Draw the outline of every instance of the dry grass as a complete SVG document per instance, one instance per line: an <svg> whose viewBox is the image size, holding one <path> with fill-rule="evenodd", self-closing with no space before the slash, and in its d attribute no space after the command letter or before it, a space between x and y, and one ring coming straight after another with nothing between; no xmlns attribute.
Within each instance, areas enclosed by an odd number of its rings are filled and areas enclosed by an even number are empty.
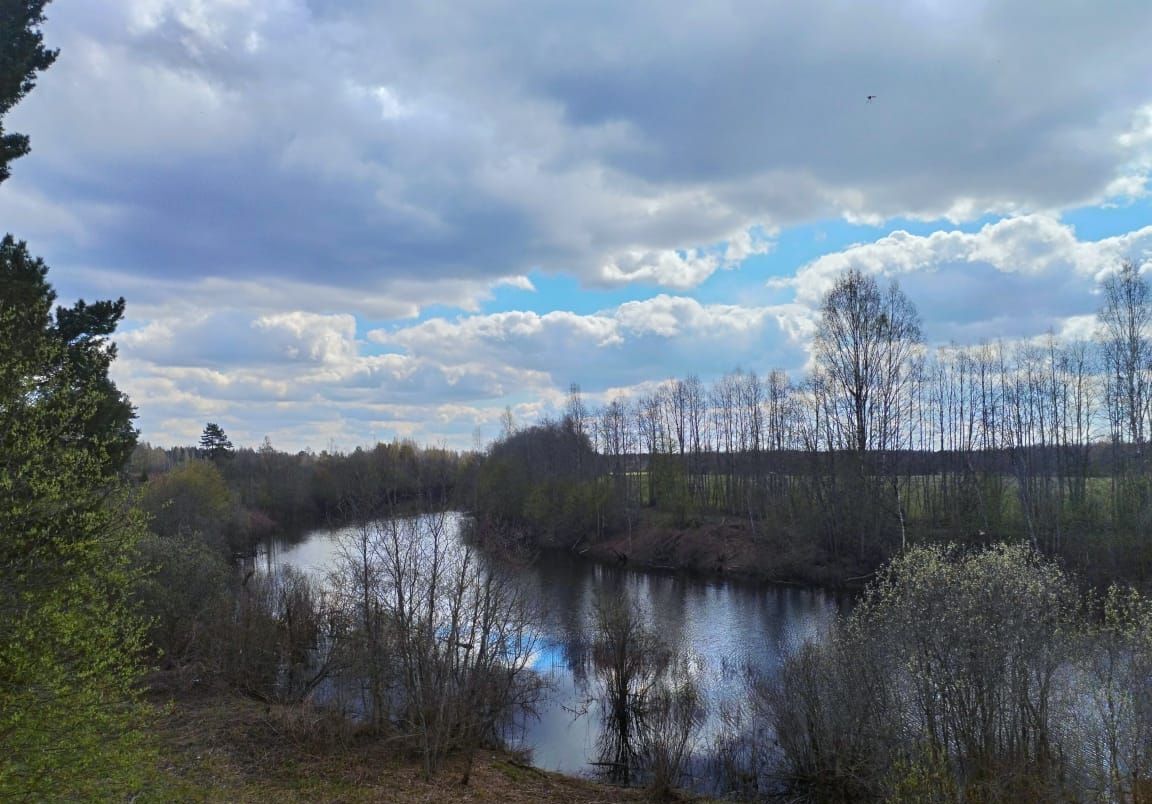
<svg viewBox="0 0 1152 804"><path fill-rule="evenodd" d="M747 519L733 516L706 516L696 524L680 527L668 524L666 516L646 511L630 535L622 534L586 547L583 554L588 558L606 563L637 567L687 571L709 576L833 587L848 586L874 569L874 565L850 555L836 559L823 555L812 538L800 536L784 528L760 522L753 527Z"/></svg>
<svg viewBox="0 0 1152 804"><path fill-rule="evenodd" d="M157 725L156 735L162 759L163 792L141 798L168 801L211 802L394 802L401 804L463 802L607 804L645 800L642 792L611 787L535 769L502 752L480 751L468 787L460 786L461 766L454 760L432 782L423 781L418 761L397 756L393 747L343 734L324 716L311 710L270 706L223 694L183 698L167 706Z"/></svg>

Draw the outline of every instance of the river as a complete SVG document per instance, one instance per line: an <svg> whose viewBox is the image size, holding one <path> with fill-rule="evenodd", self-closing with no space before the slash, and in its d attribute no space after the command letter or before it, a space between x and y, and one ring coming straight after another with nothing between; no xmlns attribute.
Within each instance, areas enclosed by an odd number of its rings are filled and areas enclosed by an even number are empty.
<svg viewBox="0 0 1152 804"><path fill-rule="evenodd" d="M572 650L579 635L588 633L594 599L602 592L622 594L634 603L670 648L690 655L706 699L708 712L698 745L702 747L722 728L721 706L744 698L741 668L747 667L771 676L783 655L809 639L816 639L825 632L843 603L827 592L804 588L691 577L596 564L563 554L545 553L520 573L542 616L539 654L535 657L534 668L552 683L536 714L519 719L510 732L511 745L531 750L532 763L544 769L587 775L595 768L602 719ZM308 533L301 540L269 542L262 558L268 567L289 564L321 577L334 563L339 531L321 529ZM461 518L454 516L451 521L454 533Z"/></svg>

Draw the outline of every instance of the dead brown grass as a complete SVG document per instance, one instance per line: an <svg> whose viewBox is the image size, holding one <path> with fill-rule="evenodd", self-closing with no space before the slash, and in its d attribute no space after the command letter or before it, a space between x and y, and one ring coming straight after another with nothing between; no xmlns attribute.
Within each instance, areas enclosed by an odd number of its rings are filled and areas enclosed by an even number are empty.
<svg viewBox="0 0 1152 804"><path fill-rule="evenodd" d="M393 802L400 804L435 804L460 802L594 804L644 801L642 791L621 789L538 770L503 752L480 751L468 787L460 786L461 765L453 760L433 781L424 782L417 760L396 755L395 746L350 735L317 710L269 706L226 693L184 697L165 705L155 733L162 758L163 791L144 797L156 801L219 802Z"/></svg>
<svg viewBox="0 0 1152 804"><path fill-rule="evenodd" d="M656 512L647 512L629 534L622 534L584 547L582 555L595 561L637 567L691 572L707 576L831 587L849 586L874 568L871 564L847 557L835 562L824 556L811 539L765 524L734 516L708 516L693 524L681 527L669 523L667 516Z"/></svg>

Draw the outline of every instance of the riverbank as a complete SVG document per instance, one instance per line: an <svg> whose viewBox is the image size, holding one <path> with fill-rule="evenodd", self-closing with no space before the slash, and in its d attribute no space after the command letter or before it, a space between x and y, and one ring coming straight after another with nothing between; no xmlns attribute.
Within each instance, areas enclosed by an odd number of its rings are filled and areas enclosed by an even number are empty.
<svg viewBox="0 0 1152 804"><path fill-rule="evenodd" d="M790 584L837 590L862 588L871 578L878 563L850 558L832 560L812 542L735 517L714 517L683 527L668 525L660 514L648 514L640 518L630 531L599 542L580 544L572 551L585 559L636 568L683 572L699 575L762 582Z"/></svg>
<svg viewBox="0 0 1152 804"><path fill-rule="evenodd" d="M176 700L159 701L162 711L154 727L155 744L161 759L161 773L166 782L163 799L193 802L394 802L398 804L473 802L529 804L546 801L567 804L612 804L645 801L643 791L618 788L536 769L508 752L482 750L477 753L469 786L460 785L462 761L454 758L431 782L424 781L418 761L398 757L393 748L377 740L366 740L343 734L331 717L309 706L270 706L225 691L181 695Z"/></svg>

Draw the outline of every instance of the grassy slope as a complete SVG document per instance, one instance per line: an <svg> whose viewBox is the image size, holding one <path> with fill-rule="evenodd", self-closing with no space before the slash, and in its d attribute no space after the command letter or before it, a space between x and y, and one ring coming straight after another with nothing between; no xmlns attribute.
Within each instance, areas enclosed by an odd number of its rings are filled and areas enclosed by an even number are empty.
<svg viewBox="0 0 1152 804"><path fill-rule="evenodd" d="M385 802L410 803L469 802L593 804L642 801L642 794L534 769L501 752L481 751L477 757L469 787L460 786L460 762L452 762L431 782L423 781L417 761L400 759L388 747L377 742L330 738L324 718L308 709L273 708L229 694L184 697L168 706L155 728L164 788L140 798L159 801L216 802Z"/></svg>

